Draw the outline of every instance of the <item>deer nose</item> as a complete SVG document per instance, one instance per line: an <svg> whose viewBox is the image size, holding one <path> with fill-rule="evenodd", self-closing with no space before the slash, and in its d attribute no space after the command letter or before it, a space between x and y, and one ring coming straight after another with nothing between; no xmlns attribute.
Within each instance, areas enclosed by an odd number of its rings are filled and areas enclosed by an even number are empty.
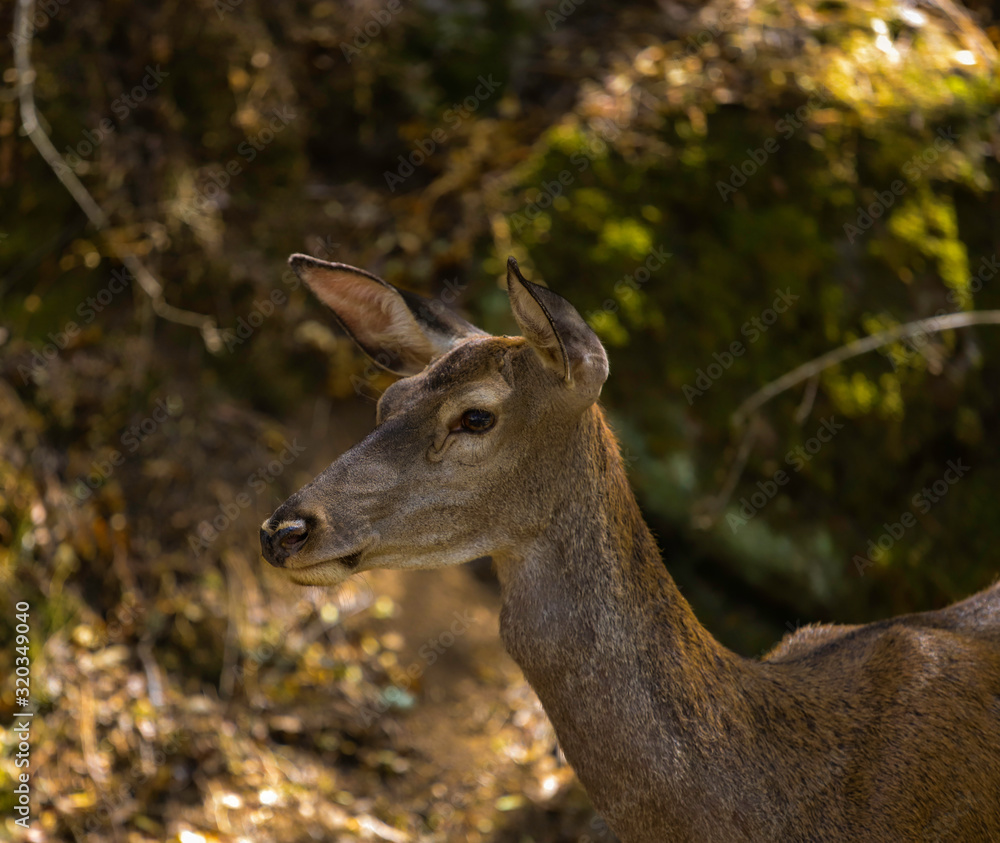
<svg viewBox="0 0 1000 843"><path fill-rule="evenodd" d="M261 526L260 533L261 551L266 560L275 567L283 567L288 558L296 554L305 543L309 535L308 527L303 519L284 520L275 523L272 519Z"/></svg>

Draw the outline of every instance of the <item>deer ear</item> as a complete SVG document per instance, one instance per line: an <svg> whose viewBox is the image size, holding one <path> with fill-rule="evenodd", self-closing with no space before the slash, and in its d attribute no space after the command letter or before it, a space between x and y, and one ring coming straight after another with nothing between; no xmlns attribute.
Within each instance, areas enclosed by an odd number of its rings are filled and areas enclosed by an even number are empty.
<svg viewBox="0 0 1000 843"><path fill-rule="evenodd" d="M293 254L288 264L323 303L331 309L340 325L363 351L379 366L395 374L406 376L418 373L432 360L449 350L461 338L485 334L446 309L443 304L397 288L368 272L345 264L327 262L301 254Z"/></svg>
<svg viewBox="0 0 1000 843"><path fill-rule="evenodd" d="M608 374L608 363L605 351L598 338L575 308L564 298L546 288L528 281L522 277L516 259L512 257L508 258L507 287L513 314L524 336L533 347L545 365L556 372L566 384L580 388L587 397L595 401Z"/></svg>

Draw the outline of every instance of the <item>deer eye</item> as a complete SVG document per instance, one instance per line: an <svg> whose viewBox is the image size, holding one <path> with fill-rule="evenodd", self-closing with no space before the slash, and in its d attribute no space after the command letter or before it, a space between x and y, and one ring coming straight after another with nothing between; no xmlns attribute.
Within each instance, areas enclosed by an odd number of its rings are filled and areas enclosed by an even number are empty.
<svg viewBox="0 0 1000 843"><path fill-rule="evenodd" d="M478 433L488 431L495 423L495 415L487 410L477 409L471 409L464 412L461 418L461 429L465 431Z"/></svg>

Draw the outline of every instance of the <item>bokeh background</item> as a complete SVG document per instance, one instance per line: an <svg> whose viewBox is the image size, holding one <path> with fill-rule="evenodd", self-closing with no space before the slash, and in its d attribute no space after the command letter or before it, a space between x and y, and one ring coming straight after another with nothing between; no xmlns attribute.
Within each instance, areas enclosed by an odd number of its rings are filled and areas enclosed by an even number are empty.
<svg viewBox="0 0 1000 843"><path fill-rule="evenodd" d="M604 392L639 498L678 583L712 633L743 655L757 656L806 621L859 622L944 605L996 580L998 564L1000 328L981 327L911 338L833 367L766 404L748 426L733 426L732 412L759 387L826 351L893 326L942 313L1000 307L1000 95L995 14L986 2L689 2L373 0L369 2L227 0L136 4L110 0L51 0L34 8L30 74L41 125L62 159L51 167L24 133L10 1L0 9L0 587L0 837L82 841L611 841L559 754L542 711L496 638L497 586L485 568L394 575L374 572L338 591L293 589L260 561L256 530L263 516L371 428L376 396L391 381L371 368L284 266L292 251L352 263L455 308L488 330L514 332L501 279L506 257L574 302L608 346L612 375ZM32 831L14 826L15 603L30 604ZM101 229L91 222L56 173L77 178L107 218Z"/></svg>

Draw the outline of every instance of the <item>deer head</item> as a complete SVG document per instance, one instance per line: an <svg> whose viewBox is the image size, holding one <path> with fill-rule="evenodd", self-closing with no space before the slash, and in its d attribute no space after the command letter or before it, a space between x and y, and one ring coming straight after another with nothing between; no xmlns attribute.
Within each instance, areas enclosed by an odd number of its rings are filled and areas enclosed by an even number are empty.
<svg viewBox="0 0 1000 843"><path fill-rule="evenodd" d="M537 541L572 477L565 471L567 450L574 447L573 431L596 403L609 370L605 350L578 312L562 297L523 278L513 257L508 261L507 286L512 311L523 337L492 337L431 301L397 288L364 270L294 254L289 261L294 271L333 312L342 328L377 365L402 377L379 398L374 431L281 505L260 528L263 557L303 585L335 585L357 572L374 568L432 568L484 558L522 558L530 543Z"/></svg>

